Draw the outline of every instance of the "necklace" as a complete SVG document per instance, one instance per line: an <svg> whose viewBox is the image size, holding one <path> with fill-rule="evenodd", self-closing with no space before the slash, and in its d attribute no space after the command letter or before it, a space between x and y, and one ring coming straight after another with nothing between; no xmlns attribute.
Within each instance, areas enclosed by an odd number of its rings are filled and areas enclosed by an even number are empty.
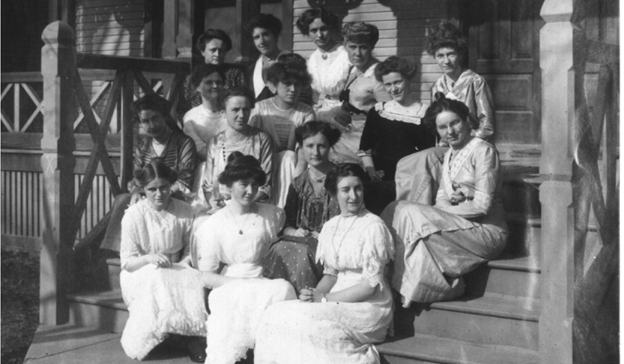
<svg viewBox="0 0 624 364"><path fill-rule="evenodd" d="M334 249L334 253L338 255L338 251L342 244L345 238L348 234L351 229L358 218L360 217L358 212L353 220L351 224L342 237L339 242L339 246L336 246L335 241L335 236L337 232L338 228L341 224L339 223L342 222L342 217L340 214L339 219L340 220L336 225L336 227L332 236L332 245Z"/></svg>
<svg viewBox="0 0 624 364"><path fill-rule="evenodd" d="M241 227L238 223L231 209L230 208L230 213L236 225L239 229L238 233L240 234L238 235L243 235L244 232ZM242 226L244 227L249 217L253 212L254 211L250 210L244 220Z"/></svg>
<svg viewBox="0 0 624 364"><path fill-rule="evenodd" d="M309 175L315 182L320 183L324 182L326 178L326 175L320 176L322 177L317 177L313 175L310 168L308 168L308 173Z"/></svg>

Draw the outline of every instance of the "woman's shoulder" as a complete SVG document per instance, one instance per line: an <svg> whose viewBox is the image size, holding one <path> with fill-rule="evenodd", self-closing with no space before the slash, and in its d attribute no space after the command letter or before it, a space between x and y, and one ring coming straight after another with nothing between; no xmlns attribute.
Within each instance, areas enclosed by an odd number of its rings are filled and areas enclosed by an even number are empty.
<svg viewBox="0 0 624 364"><path fill-rule="evenodd" d="M309 105L303 102L299 101L295 106L295 111L302 113L308 114L309 113L313 113L314 111L314 109Z"/></svg>
<svg viewBox="0 0 624 364"><path fill-rule="evenodd" d="M378 228L387 229L387 228L383 220L378 216L367 210L364 210L361 214L362 225L366 226L368 228Z"/></svg>
<svg viewBox="0 0 624 364"><path fill-rule="evenodd" d="M257 214L261 216L265 219L270 221L276 224L283 221L285 217L285 213L283 209L274 205L262 203L257 203Z"/></svg>
<svg viewBox="0 0 624 364"><path fill-rule="evenodd" d="M179 218L194 218L195 214L195 209L188 203L184 201L172 198L171 203L171 208L167 209Z"/></svg>

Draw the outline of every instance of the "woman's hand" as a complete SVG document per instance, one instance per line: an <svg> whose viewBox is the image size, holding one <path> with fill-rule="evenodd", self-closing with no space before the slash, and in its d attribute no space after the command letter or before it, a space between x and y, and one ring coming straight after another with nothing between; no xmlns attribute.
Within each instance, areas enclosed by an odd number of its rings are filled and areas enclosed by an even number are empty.
<svg viewBox="0 0 624 364"><path fill-rule="evenodd" d="M295 230L293 229L291 230L291 234L288 235L290 235L300 237L306 237L310 236L310 232L308 230L301 228L299 228Z"/></svg>
<svg viewBox="0 0 624 364"><path fill-rule="evenodd" d="M305 288L301 290L300 295L299 297L300 301L307 302L314 302L318 303L321 302L322 298L325 297L325 293L315 288Z"/></svg>
<svg viewBox="0 0 624 364"><path fill-rule="evenodd" d="M455 191L451 194L450 199L452 205L457 205L462 202L466 200L466 196L460 191Z"/></svg>
<svg viewBox="0 0 624 364"><path fill-rule="evenodd" d="M366 171L370 177L372 181L381 181L383 177L385 174L383 170L378 171L373 167L366 167Z"/></svg>
<svg viewBox="0 0 624 364"><path fill-rule="evenodd" d="M315 231L310 231L310 235L308 236L312 236L311 237L318 240L319 232Z"/></svg>
<svg viewBox="0 0 624 364"><path fill-rule="evenodd" d="M171 261L166 255L162 254L150 254L145 256L145 260L146 259L148 263L153 264L160 268L169 268L173 265Z"/></svg>

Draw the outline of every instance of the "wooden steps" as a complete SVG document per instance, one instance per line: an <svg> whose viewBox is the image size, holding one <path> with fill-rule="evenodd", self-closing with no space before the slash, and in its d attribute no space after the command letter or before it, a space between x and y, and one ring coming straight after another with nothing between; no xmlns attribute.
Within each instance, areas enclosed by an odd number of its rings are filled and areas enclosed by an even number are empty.
<svg viewBox="0 0 624 364"><path fill-rule="evenodd" d="M88 327L114 333L121 333L128 318L129 313L122 297L121 290L117 289L116 290L101 292L94 292L68 295L67 297L70 304L70 323L78 327Z"/></svg>
<svg viewBox="0 0 624 364"><path fill-rule="evenodd" d="M400 337L392 338L376 347L382 356L382 364L427 364L431 363L450 364L536 364L540 362L536 351L514 347L482 344L478 344L421 334L415 334L408 337Z"/></svg>

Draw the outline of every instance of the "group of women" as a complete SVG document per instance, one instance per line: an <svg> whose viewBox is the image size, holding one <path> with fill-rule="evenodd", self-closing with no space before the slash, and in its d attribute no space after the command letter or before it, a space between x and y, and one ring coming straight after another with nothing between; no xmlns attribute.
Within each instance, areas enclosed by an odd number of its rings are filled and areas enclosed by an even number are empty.
<svg viewBox="0 0 624 364"><path fill-rule="evenodd" d="M340 18L322 7L305 11L296 22L302 34L310 36L318 48L308 60L276 47L282 24L272 15L260 14L246 28L261 56L246 71L223 63L232 42L222 30L208 30L197 43L207 62L192 73L186 99L195 105L184 117L184 131L194 140L204 167L199 169L196 208L171 196L178 175L157 158L135 173L135 183L143 187L145 198L129 207L122 221L122 289L131 314L121 341L129 357L142 359L170 334L182 335L193 361L212 363L236 363L253 351L255 363L380 363L374 344L384 341L392 322L394 289L404 304L452 299L463 293L462 275L503 251L507 234L500 197L500 165L496 149L484 139L493 134L492 98L484 79L464 67L467 42L457 28L445 21L431 33L429 50L444 74L432 88L432 105L421 104L409 85L419 70L410 60L392 56L380 63L372 54L380 33L375 26L361 22L344 24L340 41ZM207 336L205 354L197 343ZM367 210L368 201L377 208Z"/></svg>

